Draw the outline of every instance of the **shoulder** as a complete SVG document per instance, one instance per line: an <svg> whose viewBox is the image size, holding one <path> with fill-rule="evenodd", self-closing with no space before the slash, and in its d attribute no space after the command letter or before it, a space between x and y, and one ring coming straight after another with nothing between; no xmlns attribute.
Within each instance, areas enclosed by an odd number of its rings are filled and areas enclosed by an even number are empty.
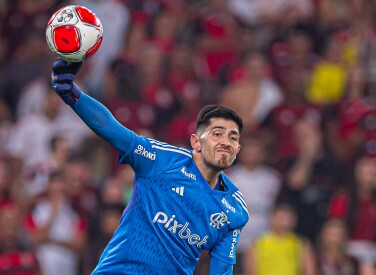
<svg viewBox="0 0 376 275"><path fill-rule="evenodd" d="M247 206L244 199L243 195L240 191L235 185L228 177L225 173L222 173L222 178L224 182L229 189L228 194L226 197L226 199L230 205L234 208L234 213L236 217L236 226L234 227L242 227L248 222L249 218L249 214Z"/></svg>
<svg viewBox="0 0 376 275"><path fill-rule="evenodd" d="M157 155L160 156L166 155L170 158L192 158L192 151L188 149L176 146L147 137L138 135L133 132L133 137L132 148L134 154L139 155L146 157L150 159L155 159Z"/></svg>
<svg viewBox="0 0 376 275"><path fill-rule="evenodd" d="M188 149L181 147L176 146L150 138L145 138L150 145L151 150L154 152L158 155L162 155L168 158L173 158L174 160L192 158L192 151Z"/></svg>
<svg viewBox="0 0 376 275"><path fill-rule="evenodd" d="M129 163L137 175L144 176L151 176L156 175L168 170L173 169L192 160L192 151L184 148L171 145L167 143L163 142L133 133L132 140L127 152L119 159L118 163Z"/></svg>
<svg viewBox="0 0 376 275"><path fill-rule="evenodd" d="M155 148L159 150L172 152L174 153L178 153L189 156L190 158L192 155L191 150L181 147L169 144L169 143L164 142L150 138L146 138L150 143L153 149L154 148Z"/></svg>

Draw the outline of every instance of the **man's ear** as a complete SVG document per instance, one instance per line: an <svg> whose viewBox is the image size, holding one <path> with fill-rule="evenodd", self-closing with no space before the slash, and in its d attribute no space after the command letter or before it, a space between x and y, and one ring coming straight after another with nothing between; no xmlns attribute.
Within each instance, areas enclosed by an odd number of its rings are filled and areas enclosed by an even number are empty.
<svg viewBox="0 0 376 275"><path fill-rule="evenodd" d="M241 149L241 145L239 144L238 146L237 153L239 153Z"/></svg>
<svg viewBox="0 0 376 275"><path fill-rule="evenodd" d="M195 135L197 134L192 134L190 138L190 141L192 149L193 149L197 152L200 152L201 150L200 140L199 136Z"/></svg>
<svg viewBox="0 0 376 275"><path fill-rule="evenodd" d="M237 150L237 152L235 156L235 160L237 158L237 154L240 152L241 146L239 143Z"/></svg>

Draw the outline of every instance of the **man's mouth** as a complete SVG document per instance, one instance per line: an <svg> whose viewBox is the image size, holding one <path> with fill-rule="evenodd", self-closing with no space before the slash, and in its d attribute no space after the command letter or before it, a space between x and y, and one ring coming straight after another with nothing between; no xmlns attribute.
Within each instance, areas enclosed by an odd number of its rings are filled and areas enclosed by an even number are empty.
<svg viewBox="0 0 376 275"><path fill-rule="evenodd" d="M221 149L216 151L221 154L226 154L230 155L230 152L227 150Z"/></svg>

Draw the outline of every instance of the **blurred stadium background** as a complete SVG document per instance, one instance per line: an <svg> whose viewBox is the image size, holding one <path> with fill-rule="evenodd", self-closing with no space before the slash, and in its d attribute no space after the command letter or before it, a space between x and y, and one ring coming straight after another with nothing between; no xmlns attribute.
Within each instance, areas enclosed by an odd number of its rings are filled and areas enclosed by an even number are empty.
<svg viewBox="0 0 376 275"><path fill-rule="evenodd" d="M274 206L281 203L288 204L296 216L296 223L280 225L297 236L299 244L309 244L317 274L373 274L376 263L376 49L376 2L368 0L100 0L75 1L53 0L0 0L0 274L90 274L131 196L133 173L129 167L116 165L117 153L92 133L50 89L50 67L55 58L45 42L45 27L50 16L60 7L70 4L81 4L93 10L100 18L104 27L104 40L101 48L95 56L85 61L77 80L82 90L103 102L120 122L137 133L189 148L189 134L194 131L197 112L203 105L218 103L235 109L244 119L245 132L242 138L243 149L235 165L228 172L245 196L250 212L250 222L244 230L239 245L235 274L269 274L251 272L248 264L253 257L251 251L267 249L260 240L264 234L279 227L273 212ZM309 274L301 271L307 268L298 256L303 249L286 260L272 249L267 250L278 254L268 260L271 265L289 261L295 266L296 273L282 273L282 269L290 270L291 266L281 267L281 274ZM206 274L208 265L206 251L196 269L196 274ZM334 220L334 227L342 231L329 235Z"/></svg>

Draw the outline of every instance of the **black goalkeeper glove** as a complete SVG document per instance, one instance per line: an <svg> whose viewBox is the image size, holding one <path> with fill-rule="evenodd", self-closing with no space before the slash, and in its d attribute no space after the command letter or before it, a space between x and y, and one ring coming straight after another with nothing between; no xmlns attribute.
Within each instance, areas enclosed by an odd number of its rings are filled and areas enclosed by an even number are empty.
<svg viewBox="0 0 376 275"><path fill-rule="evenodd" d="M63 99L66 104L71 105L77 101L81 93L80 88L73 82L76 74L79 70L83 62L68 62L61 59L57 59L53 64L52 69L51 82L53 88L59 96Z"/></svg>

